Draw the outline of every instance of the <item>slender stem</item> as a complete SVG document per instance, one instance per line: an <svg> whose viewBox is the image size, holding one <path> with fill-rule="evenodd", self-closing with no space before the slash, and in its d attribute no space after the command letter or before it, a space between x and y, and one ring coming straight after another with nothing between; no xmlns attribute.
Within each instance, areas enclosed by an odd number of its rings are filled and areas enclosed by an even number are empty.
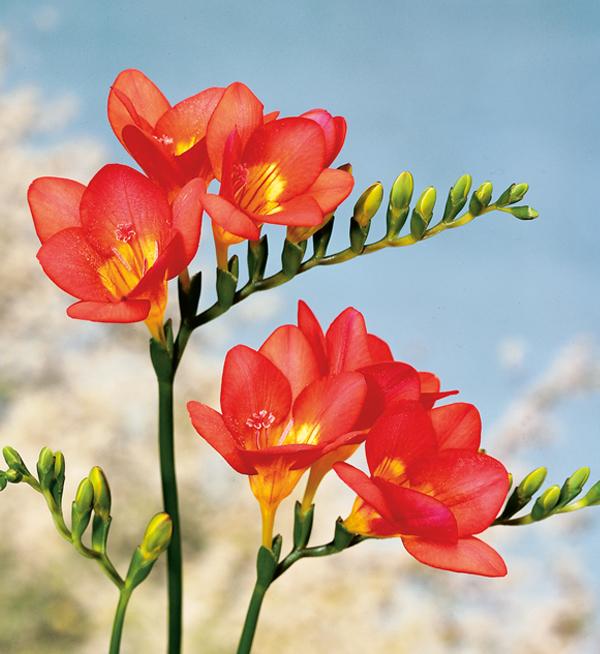
<svg viewBox="0 0 600 654"><path fill-rule="evenodd" d="M267 590L270 584L266 585L262 584L257 579L251 598L242 632L237 650L237 654L250 654L252 645L256 630L261 607Z"/></svg>
<svg viewBox="0 0 600 654"><path fill-rule="evenodd" d="M127 608L131 595L132 589L126 587L121 590L113 624L111 639L110 643L109 654L119 654L124 623Z"/></svg>
<svg viewBox="0 0 600 654"><path fill-rule="evenodd" d="M168 582L168 614L169 618L168 635L168 654L179 654L181 650L182 606L182 563L181 538L175 463L174 439L173 402L173 372L166 379L158 375L159 403L159 442L160 464L164 510L171 518L173 526L173 532L171 542L167 552Z"/></svg>

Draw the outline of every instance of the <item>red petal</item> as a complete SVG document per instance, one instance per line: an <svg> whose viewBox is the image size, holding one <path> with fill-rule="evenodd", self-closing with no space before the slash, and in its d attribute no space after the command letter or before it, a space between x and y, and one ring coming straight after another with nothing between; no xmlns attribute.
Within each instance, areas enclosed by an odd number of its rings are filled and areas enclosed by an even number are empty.
<svg viewBox="0 0 600 654"><path fill-rule="evenodd" d="M344 143L346 132L346 122L344 118L338 116L334 118L329 112L323 109L314 109L302 114L301 117L310 119L318 123L323 130L326 147L326 154L325 165L329 166L336 157Z"/></svg>
<svg viewBox="0 0 600 654"><path fill-rule="evenodd" d="M501 577L507 574L506 566L500 555L491 547L477 538L471 537L469 538L462 538L456 543L444 543L416 538L403 538L403 543L407 551L420 562L433 567L456 572L460 572L492 577Z"/></svg>
<svg viewBox="0 0 600 654"><path fill-rule="evenodd" d="M149 300L144 299L142 300L129 300L111 303L107 302L80 301L68 307L67 314L72 318L99 322L118 323L128 323L141 321L147 319L151 305Z"/></svg>
<svg viewBox="0 0 600 654"><path fill-rule="evenodd" d="M341 480L345 483L365 502L372 507L385 519L394 523L393 515L382 491L374 481L362 471L345 462L338 462L333 465L333 469Z"/></svg>
<svg viewBox="0 0 600 654"><path fill-rule="evenodd" d="M248 187L252 190L255 186L264 192L273 185L266 187L263 182L265 178L264 168L274 166L277 172L266 179L282 182L281 194L275 199L284 202L304 193L317 179L324 167L325 147L323 132L314 121L301 118L285 118L267 124L255 130L243 152L242 160L248 170Z"/></svg>
<svg viewBox="0 0 600 654"><path fill-rule="evenodd" d="M433 496L451 509L457 520L460 537L480 533L492 524L506 497L509 486L508 473L502 464L490 456L465 450L447 450L441 452L438 457L425 461L408 471L411 487Z"/></svg>
<svg viewBox="0 0 600 654"><path fill-rule="evenodd" d="M256 470L244 460L238 444L225 425L222 415L208 406L198 402L190 401L187 406L192 424L199 435L203 438L238 472L245 474L255 474Z"/></svg>
<svg viewBox="0 0 600 654"><path fill-rule="evenodd" d="M382 339L372 334L367 334L368 339L369 349L371 354L372 362L373 363L393 362L394 358L389 345Z"/></svg>
<svg viewBox="0 0 600 654"><path fill-rule="evenodd" d="M391 481L399 483L401 479L405 478L406 471L425 457L430 457L435 453L437 446L435 435L427 412L417 403L407 403L400 408L395 409L393 413L387 413L376 421L368 435L366 442L366 457L372 475Z"/></svg>
<svg viewBox="0 0 600 654"><path fill-rule="evenodd" d="M331 375L346 370L356 370L371 364L371 357L364 316L354 308L350 307L344 311L333 321L326 334L326 340L330 370Z"/></svg>
<svg viewBox="0 0 600 654"><path fill-rule="evenodd" d="M285 375L290 383L292 391L292 397L296 398L305 387L320 376L317 362L311 346L299 328L293 325L285 325L278 328L272 333L258 351L271 360Z"/></svg>
<svg viewBox="0 0 600 654"><path fill-rule="evenodd" d="M131 124L136 125L141 129L151 129L162 115L170 108L170 104L155 84L139 70L129 69L121 72L114 81L108 99L108 115L109 121L117 138L125 145L122 136L122 131L125 126Z"/></svg>
<svg viewBox="0 0 600 654"><path fill-rule="evenodd" d="M305 469L312 465L321 455L322 447L303 444L286 444L284 445L276 445L254 450L249 449L244 451L243 456L246 461L250 464L258 469L271 468L275 468L278 475L279 474L290 471Z"/></svg>
<svg viewBox="0 0 600 654"><path fill-rule="evenodd" d="M317 380L304 389L293 405L294 431L305 429L302 433L304 438L303 442L317 443L321 444L332 442L338 437L353 430L356 421L361 412L366 393L366 384L363 376L358 373L347 372L331 377Z"/></svg>
<svg viewBox="0 0 600 654"><path fill-rule="evenodd" d="M465 403L455 403L436 408L431 411L431 418L438 441L439 449L469 449L475 451L479 450L481 433L481 418L478 410L474 405Z"/></svg>
<svg viewBox="0 0 600 654"><path fill-rule="evenodd" d="M359 424L361 428L368 428L384 411L389 409L399 402L412 401L418 401L420 397L420 385L417 371L407 364L392 361L371 365L359 370L365 377L368 388L368 393Z"/></svg>
<svg viewBox="0 0 600 654"><path fill-rule="evenodd" d="M456 541L458 536L456 519L450 510L441 502L429 496L414 490L392 483L375 479L375 483L381 490L392 513L394 521L397 527L396 533L406 535L414 535L437 540Z"/></svg>
<svg viewBox="0 0 600 654"><path fill-rule="evenodd" d="M277 119L280 114L280 111L276 110L264 115L263 119L263 123L265 124L273 121Z"/></svg>
<svg viewBox="0 0 600 654"><path fill-rule="evenodd" d="M318 226L323 222L324 216L317 202L309 195L301 195L280 205L280 209L276 212L265 214L253 214L253 218L258 222L292 226Z"/></svg>
<svg viewBox="0 0 600 654"><path fill-rule="evenodd" d="M216 179L221 180L222 160L225 143L233 130L237 130L243 146L247 143L252 133L263 124L263 105L247 86L241 83L236 82L228 86L213 113L207 128L207 149Z"/></svg>
<svg viewBox="0 0 600 654"><path fill-rule="evenodd" d="M420 371L419 375L421 382L421 393L435 393L439 392L441 386L439 378L434 374L430 372L426 372Z"/></svg>
<svg viewBox="0 0 600 654"><path fill-rule="evenodd" d="M134 230L134 238L139 244L149 240L158 243L159 251L170 235L171 211L164 193L159 187L137 171L129 167L117 164L111 164L103 167L92 179L83 195L80 208L81 222L87 237L99 251L109 256L113 256L113 249L121 244L117 237L116 231L119 226L131 226Z"/></svg>
<svg viewBox="0 0 600 654"><path fill-rule="evenodd" d="M82 227L70 227L59 232L44 242L37 255L44 271L53 282L63 290L73 296L85 300L105 302L115 301L113 297L102 283L98 270L104 261L86 239Z"/></svg>
<svg viewBox="0 0 600 654"><path fill-rule="evenodd" d="M273 427L287 421L291 406L291 393L290 384L281 371L265 356L243 345L238 345L229 351L225 359L222 378L221 395L221 406L225 423L230 430L244 440L253 436L253 430L246 425L247 420L257 413L264 410L273 415Z"/></svg>
<svg viewBox="0 0 600 654"><path fill-rule="evenodd" d="M167 151L166 147L152 136L133 125L128 125L123 130L123 139L129 152L148 176L168 192L179 188L184 185L187 180L183 167L179 166L176 158Z"/></svg>
<svg viewBox="0 0 600 654"><path fill-rule="evenodd" d="M202 221L202 199L205 194L202 180L196 179L187 183L177 196L172 206L172 227L180 233L183 239L182 243L183 247L181 261L177 263L174 270L170 271L170 277L175 275L188 266L196 254L200 237Z"/></svg>
<svg viewBox="0 0 600 654"><path fill-rule="evenodd" d="M165 144L166 149L175 155L179 155L187 151L206 136L207 127L210 119L217 105L223 96L225 88L211 87L178 103L163 114L156 124L154 130L154 135Z"/></svg>
<svg viewBox="0 0 600 654"><path fill-rule="evenodd" d="M306 303L301 300L298 303L298 325L310 344L319 366L322 375L326 374L328 370L328 364L325 346L325 336L321 327L313 312Z"/></svg>
<svg viewBox="0 0 600 654"><path fill-rule="evenodd" d="M80 227L79 207L85 186L73 180L54 177L42 177L33 181L28 190L28 201L37 235L42 243L61 230L70 227Z"/></svg>
<svg viewBox="0 0 600 654"><path fill-rule="evenodd" d="M335 169L325 168L319 175L319 176L306 192L306 194L310 195L316 200L324 214L332 213L350 194L354 185L354 178L347 172Z"/></svg>
<svg viewBox="0 0 600 654"><path fill-rule="evenodd" d="M208 214L210 218L226 231L243 238L251 240L258 240L260 237L260 228L254 221L225 198L214 194L205 193L202 198L202 202L204 209Z"/></svg>
<svg viewBox="0 0 600 654"><path fill-rule="evenodd" d="M128 297L151 297L165 283L167 279L177 275L181 270L180 268L176 273L169 274L170 269L174 268L178 262L182 261L183 239L179 232L174 232L173 239L160 252L155 262L142 277L137 285L128 293Z"/></svg>

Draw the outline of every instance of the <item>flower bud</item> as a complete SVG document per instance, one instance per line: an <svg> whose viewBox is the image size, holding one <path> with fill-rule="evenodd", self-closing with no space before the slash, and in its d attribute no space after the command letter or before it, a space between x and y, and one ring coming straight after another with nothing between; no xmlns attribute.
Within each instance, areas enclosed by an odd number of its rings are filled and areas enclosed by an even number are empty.
<svg viewBox="0 0 600 654"><path fill-rule="evenodd" d="M531 512L532 520L540 520L548 516L557 505L560 497L560 488L557 484L545 490L540 497L536 501Z"/></svg>
<svg viewBox="0 0 600 654"><path fill-rule="evenodd" d="M0 492L6 488L8 481L6 477L6 475L4 471L0 471Z"/></svg>
<svg viewBox="0 0 600 654"><path fill-rule="evenodd" d="M363 192L354 206L353 219L362 227L368 226L380 207L383 199L383 186L379 181L370 186Z"/></svg>
<svg viewBox="0 0 600 654"><path fill-rule="evenodd" d="M22 480L23 476L20 472L14 469L8 469L4 474L6 481L10 483L18 483Z"/></svg>
<svg viewBox="0 0 600 654"><path fill-rule="evenodd" d="M515 217L521 220L531 220L536 218L540 215L536 210L531 207L527 206L518 206L509 208L508 211Z"/></svg>
<svg viewBox="0 0 600 654"><path fill-rule="evenodd" d="M53 479L51 483L51 490L57 505L61 505L62 498L65 480L65 461L63 453L58 450L54 455L54 462Z"/></svg>
<svg viewBox="0 0 600 654"><path fill-rule="evenodd" d="M591 488L587 493L584 498L586 505L590 506L600 504L600 481L597 481Z"/></svg>
<svg viewBox="0 0 600 654"><path fill-rule="evenodd" d="M152 518L147 527L140 548L143 557L149 560L156 560L168 547L171 540L173 529L172 521L169 515L165 513L158 513Z"/></svg>
<svg viewBox="0 0 600 654"><path fill-rule="evenodd" d="M560 504L563 505L569 502L579 495L581 492L590 475L590 468L586 466L579 469L567 478L561 490Z"/></svg>
<svg viewBox="0 0 600 654"><path fill-rule="evenodd" d="M294 277L298 271L305 253L307 244L305 240L297 244L285 239L281 257L282 266L282 270L286 277L290 279Z"/></svg>
<svg viewBox="0 0 600 654"><path fill-rule="evenodd" d="M111 501L111 495L108 483L103 471L99 466L94 466L90 472L88 477L93 489L93 506L94 512L106 522L110 517Z"/></svg>
<svg viewBox="0 0 600 654"><path fill-rule="evenodd" d="M7 465L11 469L20 472L22 476L31 476L29 471L26 466L23 460L17 451L13 448L9 446L3 447L3 455Z"/></svg>
<svg viewBox="0 0 600 654"><path fill-rule="evenodd" d="M482 183L472 196L470 201L469 210L472 215L475 216L479 215L490 203L493 190L493 186L491 182L487 181Z"/></svg>
<svg viewBox="0 0 600 654"><path fill-rule="evenodd" d="M466 174L459 178L451 189L450 189L444 212L443 221L446 222L451 222L459 213L466 203L472 184L472 179L470 175Z"/></svg>
<svg viewBox="0 0 600 654"><path fill-rule="evenodd" d="M521 482L518 487L519 497L528 502L531 498L541 487L547 475L547 468L543 467L539 467L527 475Z"/></svg>
<svg viewBox="0 0 600 654"><path fill-rule="evenodd" d="M436 199L437 193L435 187L430 186L423 191L414 208L411 218L411 233L415 239L420 240L423 236L431 220Z"/></svg>
<svg viewBox="0 0 600 654"><path fill-rule="evenodd" d="M49 488L54 476L54 467L55 463L54 454L48 447L44 447L40 452L37 464L38 477L42 490L47 490Z"/></svg>
<svg viewBox="0 0 600 654"><path fill-rule="evenodd" d="M412 174L408 171L404 171L397 177L392 186L390 193L390 206L393 210L400 211L408 209L411 201L414 189L414 182Z"/></svg>
<svg viewBox="0 0 600 654"><path fill-rule="evenodd" d="M76 494L75 499L72 504L72 532L75 539L79 540L89 523L91 516L93 506L94 494L93 486L91 482L88 478L84 478L79 485Z"/></svg>

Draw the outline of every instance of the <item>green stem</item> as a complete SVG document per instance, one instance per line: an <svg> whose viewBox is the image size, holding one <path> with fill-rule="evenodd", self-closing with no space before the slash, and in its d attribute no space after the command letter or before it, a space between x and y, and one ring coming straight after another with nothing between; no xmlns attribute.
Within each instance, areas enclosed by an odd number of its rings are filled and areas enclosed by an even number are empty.
<svg viewBox="0 0 600 654"><path fill-rule="evenodd" d="M271 584L264 585L257 580L251 598L242 632L237 650L237 654L250 654L256 630L261 607L267 590Z"/></svg>
<svg viewBox="0 0 600 654"><path fill-rule="evenodd" d="M173 400L173 381L174 373L173 369L166 379L157 373L159 396L159 442L160 464L164 510L171 518L173 526L173 532L171 542L167 552L168 582L168 614L169 618L168 635L168 654L179 654L181 650L182 606L182 563L181 538L175 463L174 439Z"/></svg>
<svg viewBox="0 0 600 654"><path fill-rule="evenodd" d="M113 624L111 639L110 643L109 654L119 654L124 623L127 608L131 595L132 589L126 587L121 590Z"/></svg>
<svg viewBox="0 0 600 654"><path fill-rule="evenodd" d="M336 253L324 257L313 256L302 263L296 273L300 274L318 266L327 265L334 265L390 247L405 247L430 238L448 229L453 229L464 225L477 218L468 212L450 222L441 222L427 230L420 239L415 238L411 233L401 237L387 236L367 245L358 254L349 247ZM274 288L288 282L292 277L282 271L261 279L248 281L241 289L236 292L231 306L237 304L256 292ZM231 307L216 303L191 319L190 324L191 330L215 319L227 311ZM496 210L505 211L501 208L491 205L482 210L479 216L489 213Z"/></svg>

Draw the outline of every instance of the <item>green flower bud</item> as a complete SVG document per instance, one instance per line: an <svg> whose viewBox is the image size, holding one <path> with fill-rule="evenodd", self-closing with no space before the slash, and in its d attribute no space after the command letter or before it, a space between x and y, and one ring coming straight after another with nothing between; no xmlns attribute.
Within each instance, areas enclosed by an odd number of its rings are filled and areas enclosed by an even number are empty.
<svg viewBox="0 0 600 654"><path fill-rule="evenodd" d="M529 185L526 183L519 183L512 186L510 193L509 204L521 201L529 189Z"/></svg>
<svg viewBox="0 0 600 654"><path fill-rule="evenodd" d="M172 521L169 515L165 513L158 513L152 518L147 527L140 548L143 557L149 560L156 560L168 547L171 540L173 529Z"/></svg>
<svg viewBox="0 0 600 654"><path fill-rule="evenodd" d="M14 469L8 469L4 474L6 480L10 483L18 483L22 480L23 476L20 472Z"/></svg>
<svg viewBox="0 0 600 654"><path fill-rule="evenodd" d="M588 506L600 504L600 481L597 481L591 488L587 493L584 498L584 500Z"/></svg>
<svg viewBox="0 0 600 654"><path fill-rule="evenodd" d="M451 222L459 213L466 203L472 184L472 177L468 173L459 178L449 192L444 212L443 221L446 222Z"/></svg>
<svg viewBox="0 0 600 654"><path fill-rule="evenodd" d="M108 483L103 471L100 467L96 466L90 471L88 478L93 488L93 508L95 513L105 521L109 520L111 507L111 495Z"/></svg>
<svg viewBox="0 0 600 654"><path fill-rule="evenodd" d="M58 450L54 455L54 463L53 480L51 483L51 490L57 505L61 504L65 480L65 461L63 453Z"/></svg>
<svg viewBox="0 0 600 654"><path fill-rule="evenodd" d="M435 187L430 186L423 191L416 204L411 217L411 233L415 239L420 240L423 236L431 220L436 199L437 193Z"/></svg>
<svg viewBox="0 0 600 654"><path fill-rule="evenodd" d="M354 206L353 219L362 227L367 227L379 209L383 199L383 187L380 182L376 182L369 187L363 192Z"/></svg>
<svg viewBox="0 0 600 654"><path fill-rule="evenodd" d="M298 271L305 253L307 244L305 240L297 244L285 239L281 257L283 273L290 279L294 277Z"/></svg>
<svg viewBox="0 0 600 654"><path fill-rule="evenodd" d="M531 220L536 218L540 215L536 210L531 207L527 206L518 206L509 208L508 211L515 217L521 220Z"/></svg>
<svg viewBox="0 0 600 654"><path fill-rule="evenodd" d="M554 485L544 491L540 497L536 501L531 512L531 515L534 520L540 520L548 516L557 505L560 497L560 488L558 485Z"/></svg>
<svg viewBox="0 0 600 654"><path fill-rule="evenodd" d="M54 467L55 463L54 454L48 447L44 447L40 452L37 464L38 477L42 490L47 490L49 488L54 476Z"/></svg>
<svg viewBox="0 0 600 654"><path fill-rule="evenodd" d="M6 488L8 481L6 477L6 475L4 471L0 471L0 492Z"/></svg>
<svg viewBox="0 0 600 654"><path fill-rule="evenodd" d="M519 496L523 499L528 501L541 487L547 475L547 468L543 467L539 467L527 475L521 482L518 487Z"/></svg>
<svg viewBox="0 0 600 654"><path fill-rule="evenodd" d="M93 507L94 493L93 486L91 482L88 478L84 478L79 485L76 494L75 499L72 504L72 530L73 536L79 540L89 524Z"/></svg>
<svg viewBox="0 0 600 654"><path fill-rule="evenodd" d="M563 505L569 502L579 495L581 492L590 475L590 468L586 466L579 469L567 478L561 490L560 504Z"/></svg>
<svg viewBox="0 0 600 654"><path fill-rule="evenodd" d="M469 210L472 215L476 216L480 214L484 208L486 208L490 203L493 190L493 186L491 182L487 181L482 183L472 196L469 206Z"/></svg>
<svg viewBox="0 0 600 654"><path fill-rule="evenodd" d="M30 476L30 473L25 464L23 460L17 451L13 448L9 446L3 447L3 455L5 460L7 464L10 469L15 470L19 472L24 476Z"/></svg>
<svg viewBox="0 0 600 654"><path fill-rule="evenodd" d="M408 209L411 201L414 189L414 182L412 174L408 171L404 171L397 177L392 186L390 193L389 203L391 208L398 211Z"/></svg>

